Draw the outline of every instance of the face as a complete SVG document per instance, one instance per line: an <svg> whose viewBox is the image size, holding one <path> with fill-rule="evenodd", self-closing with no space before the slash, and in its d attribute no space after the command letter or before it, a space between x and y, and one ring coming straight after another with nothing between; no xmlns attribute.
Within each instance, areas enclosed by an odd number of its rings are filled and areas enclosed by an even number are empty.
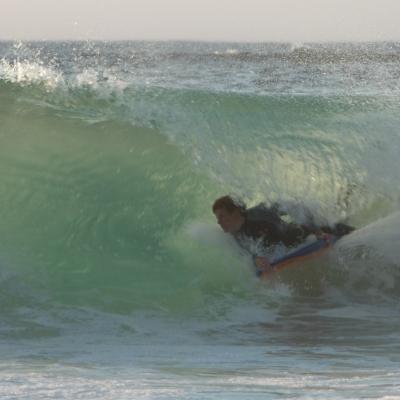
<svg viewBox="0 0 400 400"><path fill-rule="evenodd" d="M244 221L244 219L239 210L236 210L231 213L224 208L219 208L221 209L216 209L214 213L217 219L217 222L226 233L234 233L238 231L242 225Z"/></svg>

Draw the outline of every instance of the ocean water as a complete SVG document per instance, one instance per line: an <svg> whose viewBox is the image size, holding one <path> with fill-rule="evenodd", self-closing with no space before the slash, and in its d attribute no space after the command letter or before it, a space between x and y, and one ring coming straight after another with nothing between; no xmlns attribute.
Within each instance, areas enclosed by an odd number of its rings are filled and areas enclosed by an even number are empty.
<svg viewBox="0 0 400 400"><path fill-rule="evenodd" d="M398 229L400 221L400 43L332 44L277 44L109 42L0 42L0 399L400 399L400 235ZM239 194L250 207L261 201L306 206L322 221L345 220L360 229L322 258L285 271L267 282L256 279L250 261L217 226L211 211L212 201L227 193Z"/></svg>

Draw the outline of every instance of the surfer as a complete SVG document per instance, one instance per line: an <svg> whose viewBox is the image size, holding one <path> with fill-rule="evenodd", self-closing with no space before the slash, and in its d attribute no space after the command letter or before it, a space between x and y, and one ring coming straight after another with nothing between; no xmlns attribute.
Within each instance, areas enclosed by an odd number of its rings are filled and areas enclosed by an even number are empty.
<svg viewBox="0 0 400 400"><path fill-rule="evenodd" d="M248 209L243 202L228 195L216 199L213 205L212 209L218 223L225 232L231 234L239 245L253 256L256 267L260 270L267 270L271 268L270 264L267 257L259 255L259 251L255 251L254 247L254 243L258 243L256 247L266 249L278 245L283 245L286 247L291 247L299 245L303 243L309 235L314 234L318 239L327 234L331 234L340 237L352 232L354 228L348 225L341 223L337 223L333 227L327 226L317 226L312 215L309 211L304 209L306 216L306 222L302 224L288 221L281 217L288 215L279 204L275 204L269 207L262 203L257 206Z"/></svg>

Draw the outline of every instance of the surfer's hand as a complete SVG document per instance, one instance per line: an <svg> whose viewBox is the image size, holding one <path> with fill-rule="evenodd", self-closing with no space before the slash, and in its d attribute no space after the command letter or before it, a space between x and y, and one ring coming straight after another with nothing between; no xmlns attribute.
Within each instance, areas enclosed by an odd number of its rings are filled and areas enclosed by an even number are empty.
<svg viewBox="0 0 400 400"><path fill-rule="evenodd" d="M271 268L271 265L267 258L263 257L255 257L254 261L255 263L255 264L259 270L267 270Z"/></svg>
<svg viewBox="0 0 400 400"><path fill-rule="evenodd" d="M318 239L322 239L325 234L321 229L313 226L311 227L305 226L306 228L306 232L308 232L308 234L313 234Z"/></svg>

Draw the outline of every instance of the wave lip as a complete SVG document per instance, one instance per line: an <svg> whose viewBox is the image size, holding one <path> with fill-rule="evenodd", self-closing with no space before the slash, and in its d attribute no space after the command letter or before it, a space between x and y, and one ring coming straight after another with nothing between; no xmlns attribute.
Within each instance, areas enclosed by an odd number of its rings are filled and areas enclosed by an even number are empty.
<svg viewBox="0 0 400 400"><path fill-rule="evenodd" d="M400 56L399 48L395 43L367 44L333 44L327 45L309 44L303 45L281 44L236 45L196 43L170 43L118 42L103 43L99 42L40 42L12 43L0 42L0 56L3 66L3 75L14 81L27 83L39 80L51 89L59 82L69 87L74 85L107 87L107 81L117 90L117 86L133 85L152 88L201 90L226 93L269 94L309 94L318 92L322 94L352 93L365 94L378 94L385 90L388 95L399 95L399 89L396 63Z"/></svg>

